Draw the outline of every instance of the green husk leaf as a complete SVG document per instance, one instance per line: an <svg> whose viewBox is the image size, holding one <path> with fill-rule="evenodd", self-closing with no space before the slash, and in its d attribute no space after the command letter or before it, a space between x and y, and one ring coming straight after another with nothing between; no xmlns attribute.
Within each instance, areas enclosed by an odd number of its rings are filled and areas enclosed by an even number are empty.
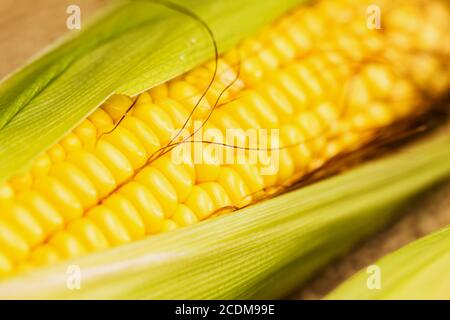
<svg viewBox="0 0 450 320"><path fill-rule="evenodd" d="M325 298L330 299L446 299L450 299L450 225L442 229L409 244L375 262L380 271L380 289L369 289L367 285L368 276L372 275L367 273L366 270L362 270L343 283Z"/></svg>
<svg viewBox="0 0 450 320"><path fill-rule="evenodd" d="M162 5L165 1L129 0L121 2L89 26L83 27L82 32L15 73L0 84L0 183L9 177L25 169L35 157L56 142L113 93L134 95L176 76L209 59L214 58L214 46L204 26L193 18ZM220 52L235 45L238 41L255 32L303 0L233 0L221 1L199 0L180 0L173 1L193 12L208 24L215 37Z"/></svg>
<svg viewBox="0 0 450 320"><path fill-rule="evenodd" d="M105 298L122 299L126 298L153 299L214 299L275 298L284 294L310 277L315 271L362 239L383 227L394 217L406 200L437 181L450 175L450 137L447 131L392 155L370 162L350 171L260 203L227 215L217 217L192 226L142 240L128 245L82 257L47 268L28 273L0 284L0 298ZM69 275L65 274L70 265L79 265L81 272L81 290L69 290L66 285Z"/></svg>

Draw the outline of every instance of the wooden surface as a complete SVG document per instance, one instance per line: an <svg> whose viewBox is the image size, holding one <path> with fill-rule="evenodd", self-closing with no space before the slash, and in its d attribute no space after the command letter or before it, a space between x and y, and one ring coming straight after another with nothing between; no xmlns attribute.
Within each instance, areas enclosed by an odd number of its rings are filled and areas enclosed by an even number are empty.
<svg viewBox="0 0 450 320"><path fill-rule="evenodd" d="M82 26L99 8L107 4L111 0L0 0L0 77L4 76L22 64L28 59L65 33L78 31L68 31L66 25L67 14L66 9L68 5L73 4L80 6ZM372 263L378 258L423 235L431 232L450 223L450 180L428 192L414 209L405 212L405 216L392 227L361 245L350 254L340 259L323 270L305 287L299 290L293 297L307 299L319 298L356 271Z"/></svg>

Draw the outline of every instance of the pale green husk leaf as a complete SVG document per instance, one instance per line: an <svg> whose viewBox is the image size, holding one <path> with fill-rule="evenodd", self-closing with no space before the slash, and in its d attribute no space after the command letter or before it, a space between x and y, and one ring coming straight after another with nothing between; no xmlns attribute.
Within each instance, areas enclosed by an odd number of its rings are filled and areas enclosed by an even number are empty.
<svg viewBox="0 0 450 320"><path fill-rule="evenodd" d="M405 246L374 263L375 269L362 270L341 285L326 297L330 299L439 299L446 300L450 299L450 225L442 229Z"/></svg>

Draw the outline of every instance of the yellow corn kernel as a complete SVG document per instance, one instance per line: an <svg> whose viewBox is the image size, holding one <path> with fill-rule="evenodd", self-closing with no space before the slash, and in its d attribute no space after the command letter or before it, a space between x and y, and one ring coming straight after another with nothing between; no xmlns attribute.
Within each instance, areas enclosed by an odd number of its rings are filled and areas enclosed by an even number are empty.
<svg viewBox="0 0 450 320"><path fill-rule="evenodd" d="M178 228L179 227L176 222L172 221L174 220L167 219L165 220L164 220L162 225L161 232L166 232L174 230Z"/></svg>
<svg viewBox="0 0 450 320"><path fill-rule="evenodd" d="M141 217L136 209L130 201L126 199L123 195L115 193L106 199L103 203L103 205L110 209L120 220L121 222L129 232L132 239L139 239L145 236L146 232L145 225Z"/></svg>
<svg viewBox="0 0 450 320"><path fill-rule="evenodd" d="M185 226L193 224L197 222L198 220L197 216L194 213L189 207L183 204L179 204L172 218L172 220L176 222L179 226Z"/></svg>
<svg viewBox="0 0 450 320"><path fill-rule="evenodd" d="M201 183L205 182L214 181L218 178L221 168L221 164L215 159L214 155L210 154L205 148L201 148L200 155L198 155L199 161L195 161L195 167L196 183Z"/></svg>
<svg viewBox="0 0 450 320"><path fill-rule="evenodd" d="M99 139L94 152L95 156L100 160L111 173L117 183L119 184L130 178L133 175L134 171L133 167L127 157L118 149L113 145L102 138L103 139Z"/></svg>
<svg viewBox="0 0 450 320"><path fill-rule="evenodd" d="M73 235L82 242L87 251L96 251L105 249L109 247L109 243L105 236L102 232L100 227L91 219L87 218L82 218L74 221L70 223L67 227L67 231Z"/></svg>
<svg viewBox="0 0 450 320"><path fill-rule="evenodd" d="M64 221L62 216L51 203L37 192L31 190L21 193L18 199L20 204L24 204L22 205L29 210L31 214L35 217L39 224L43 229L45 237L50 235L63 228L64 224Z"/></svg>
<svg viewBox="0 0 450 320"><path fill-rule="evenodd" d="M144 92L140 94L136 100L135 105L141 104L144 103L152 103L153 101L151 96L148 92Z"/></svg>
<svg viewBox="0 0 450 320"><path fill-rule="evenodd" d="M55 144L55 145L51 147L48 151L48 154L50 158L53 163L57 163L62 161L65 159L66 155L66 154L63 147L59 144Z"/></svg>
<svg viewBox="0 0 450 320"><path fill-rule="evenodd" d="M86 218L94 222L96 226L100 229L110 244L115 245L126 243L131 241L132 239L128 231L118 218L115 216L111 210L104 206L98 206L88 211Z"/></svg>
<svg viewBox="0 0 450 320"><path fill-rule="evenodd" d="M177 193L177 197L179 202L184 202L187 198L191 191L192 187L194 183L194 179L187 169L181 164L177 164L172 161L170 157L166 155L159 158L153 162L152 161L152 166L158 169L167 179L170 183L175 189Z"/></svg>
<svg viewBox="0 0 450 320"><path fill-rule="evenodd" d="M151 127L162 145L170 141L174 132L174 126L170 117L163 109L156 105L152 104L144 103L136 106L133 110L133 115L143 121Z"/></svg>
<svg viewBox="0 0 450 320"><path fill-rule="evenodd" d="M71 191L66 187L62 183L55 179L50 177L43 177L37 179L34 184L33 188L41 194L46 198L50 200L51 202L62 216L65 222L71 221L82 216L83 212L83 208L81 203Z"/></svg>
<svg viewBox="0 0 450 320"><path fill-rule="evenodd" d="M173 214L176 208L178 203L177 194L175 190L171 184L159 170L153 167L146 167L140 172L136 175L135 180L143 184L156 198L160 204L164 212L165 218L170 218Z"/></svg>
<svg viewBox="0 0 450 320"><path fill-rule="evenodd" d="M244 180L251 194L263 190L265 186L264 180L262 176L260 175L259 168L255 165L250 164L246 163L241 163L243 164L238 164L230 165L230 169L231 168L238 173L240 177Z"/></svg>
<svg viewBox="0 0 450 320"><path fill-rule="evenodd" d="M129 115L122 121L121 125L134 135L139 141L145 149L149 157L155 152L160 149L160 142L157 136L149 126L145 123L139 119L133 116Z"/></svg>
<svg viewBox="0 0 450 320"><path fill-rule="evenodd" d="M152 194L148 191L146 187L139 183L134 181L133 181L120 188L118 192L131 202L138 211L144 223L146 229L146 233L151 234L158 233L162 227L162 223L164 219L164 213L161 207L157 201Z"/></svg>
<svg viewBox="0 0 450 320"><path fill-rule="evenodd" d="M95 187L97 191L99 197L102 198L109 194L116 186L116 182L110 171L106 167L100 160L91 153L84 151L79 151L81 152L74 153L68 157L67 161L73 164L79 168L88 178Z"/></svg>
<svg viewBox="0 0 450 320"><path fill-rule="evenodd" d="M244 201L250 194L248 187L242 178L236 171L229 167L224 167L221 171L219 176L217 182L223 187L230 198L232 203L237 205Z"/></svg>
<svg viewBox="0 0 450 320"><path fill-rule="evenodd" d="M225 190L221 185L216 182L209 182L200 184L199 183L199 187L206 191L213 202L214 206L214 211L227 207L232 205L231 201L228 195Z"/></svg>
<svg viewBox="0 0 450 320"><path fill-rule="evenodd" d="M35 177L44 176L48 174L50 170L51 164L52 166L52 161L50 157L47 153L43 153L45 154L40 155L34 162L31 169L32 176Z"/></svg>
<svg viewBox="0 0 450 320"><path fill-rule="evenodd" d="M110 116L114 123L115 123L122 118L122 116L126 113L133 103L132 99L129 97L125 95L118 94L114 94L102 105L102 109Z"/></svg>
<svg viewBox="0 0 450 320"><path fill-rule="evenodd" d="M12 187L8 184L5 183L4 185L0 185L0 205L3 204L5 204L13 200L14 198L14 191Z"/></svg>
<svg viewBox="0 0 450 320"><path fill-rule="evenodd" d="M66 231L60 231L51 238L48 243L51 246L58 252L58 254L65 258L70 258L74 257L79 256L87 252L87 250L79 239L70 233Z"/></svg>
<svg viewBox="0 0 450 320"><path fill-rule="evenodd" d="M13 270L13 262L5 255L1 252L0 253L0 278L7 275L8 274Z"/></svg>
<svg viewBox="0 0 450 320"><path fill-rule="evenodd" d="M73 133L69 133L66 137L62 139L60 143L61 145L64 149L67 154L78 151L82 149L82 144L80 139Z"/></svg>
<svg viewBox="0 0 450 320"><path fill-rule="evenodd" d="M184 129L191 129L193 120L190 116L190 112L186 109L178 102L172 99L168 99L163 101L158 104L170 115L172 121L175 128L179 130L183 128Z"/></svg>
<svg viewBox="0 0 450 320"><path fill-rule="evenodd" d="M51 246L46 244L41 246L37 248L31 253L30 260L33 265L38 266L42 266L49 265L53 264L57 262L61 259L61 256L55 248Z"/></svg>
<svg viewBox="0 0 450 320"><path fill-rule="evenodd" d="M14 227L9 223L0 219L0 252L2 252L8 257L15 262L20 262L26 260L30 252L30 246L26 241Z"/></svg>
<svg viewBox="0 0 450 320"><path fill-rule="evenodd" d="M113 132L104 135L102 138L113 145L119 150L127 157L134 169L137 169L141 167L146 163L147 159L147 154L144 148L135 136L121 125L117 126Z"/></svg>
<svg viewBox="0 0 450 320"><path fill-rule="evenodd" d="M185 203L195 214L199 220L203 220L213 213L214 209L214 204L211 198L206 191L199 186L195 185L192 190L188 198Z"/></svg>
<svg viewBox="0 0 450 320"><path fill-rule="evenodd" d="M114 124L112 119L102 108L98 108L95 112L91 114L88 118L93 124L96 128L98 132L98 135L111 131L114 127Z"/></svg>
<svg viewBox="0 0 450 320"><path fill-rule="evenodd" d="M192 119L196 120L205 118L211 111L211 107L206 98L200 99L201 93L198 89L191 85L187 82L179 80L175 80L169 84L169 97L175 100L184 105L186 109L190 112L195 108Z"/></svg>
<svg viewBox="0 0 450 320"><path fill-rule="evenodd" d="M153 101L158 102L159 100L163 100L167 98L168 96L168 87L167 83L164 83L152 88L148 91Z"/></svg>
<svg viewBox="0 0 450 320"><path fill-rule="evenodd" d="M8 215L6 215L2 218L6 221L14 228L18 231L24 240L32 247L44 240L44 231L36 219L26 209L22 207L17 205L12 205L8 211Z"/></svg>
<svg viewBox="0 0 450 320"><path fill-rule="evenodd" d="M12 188L17 192L18 192L29 189L32 185L33 181L31 174L27 172L28 173L21 174L14 177L9 180L9 183Z"/></svg>
<svg viewBox="0 0 450 320"><path fill-rule="evenodd" d="M54 177L56 179L73 192L73 193L81 203L84 209L88 208L96 204L98 200L98 195L96 190L94 186L84 173L74 165L67 162L63 162L53 166L50 172L50 176Z"/></svg>
<svg viewBox="0 0 450 320"><path fill-rule="evenodd" d="M96 142L97 134L98 136L97 130L93 123L87 119L86 119L76 128L75 128L74 132L82 142L84 147L90 149L94 147Z"/></svg>

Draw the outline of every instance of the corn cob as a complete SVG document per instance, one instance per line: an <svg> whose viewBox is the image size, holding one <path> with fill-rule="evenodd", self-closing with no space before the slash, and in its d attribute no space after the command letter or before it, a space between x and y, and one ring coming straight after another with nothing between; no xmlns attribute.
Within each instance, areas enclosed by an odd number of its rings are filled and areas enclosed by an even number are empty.
<svg viewBox="0 0 450 320"><path fill-rule="evenodd" d="M385 256L366 269L360 271L344 282L325 297L327 299L408 299L425 299L448 300L450 296L450 278L448 271L450 260L450 225L415 241ZM377 274L372 270L378 270Z"/></svg>
<svg viewBox="0 0 450 320"><path fill-rule="evenodd" d="M0 274L7 274L45 265L91 252L122 244L204 220L223 209L241 208L276 188L288 186L336 155L351 151L369 142L379 128L424 111L428 105L427 97L438 97L447 91L450 82L446 57L449 53L447 37L449 9L447 5L438 1L426 5L423 11L416 2L396 1L379 1L386 11L383 32L366 28L366 16L360 14L369 4L343 1L320 1L313 6L299 9L280 19L258 35L219 57L217 64L217 75L209 89L208 82L213 75L216 61L209 62L179 77L134 97L114 95L58 143L36 159L28 172L10 179L0 187ZM227 164L222 162L195 162L191 159L181 164L173 162L171 155L176 149L163 155L159 154L179 129L184 127L190 133L194 132L194 120L203 121L205 129L215 129L224 134L228 128L255 129L280 129L279 170L269 175L260 174L262 163ZM419 23L412 25L402 14L406 11L411 12ZM242 137L233 147L252 147ZM207 88L205 99L198 100Z"/></svg>

